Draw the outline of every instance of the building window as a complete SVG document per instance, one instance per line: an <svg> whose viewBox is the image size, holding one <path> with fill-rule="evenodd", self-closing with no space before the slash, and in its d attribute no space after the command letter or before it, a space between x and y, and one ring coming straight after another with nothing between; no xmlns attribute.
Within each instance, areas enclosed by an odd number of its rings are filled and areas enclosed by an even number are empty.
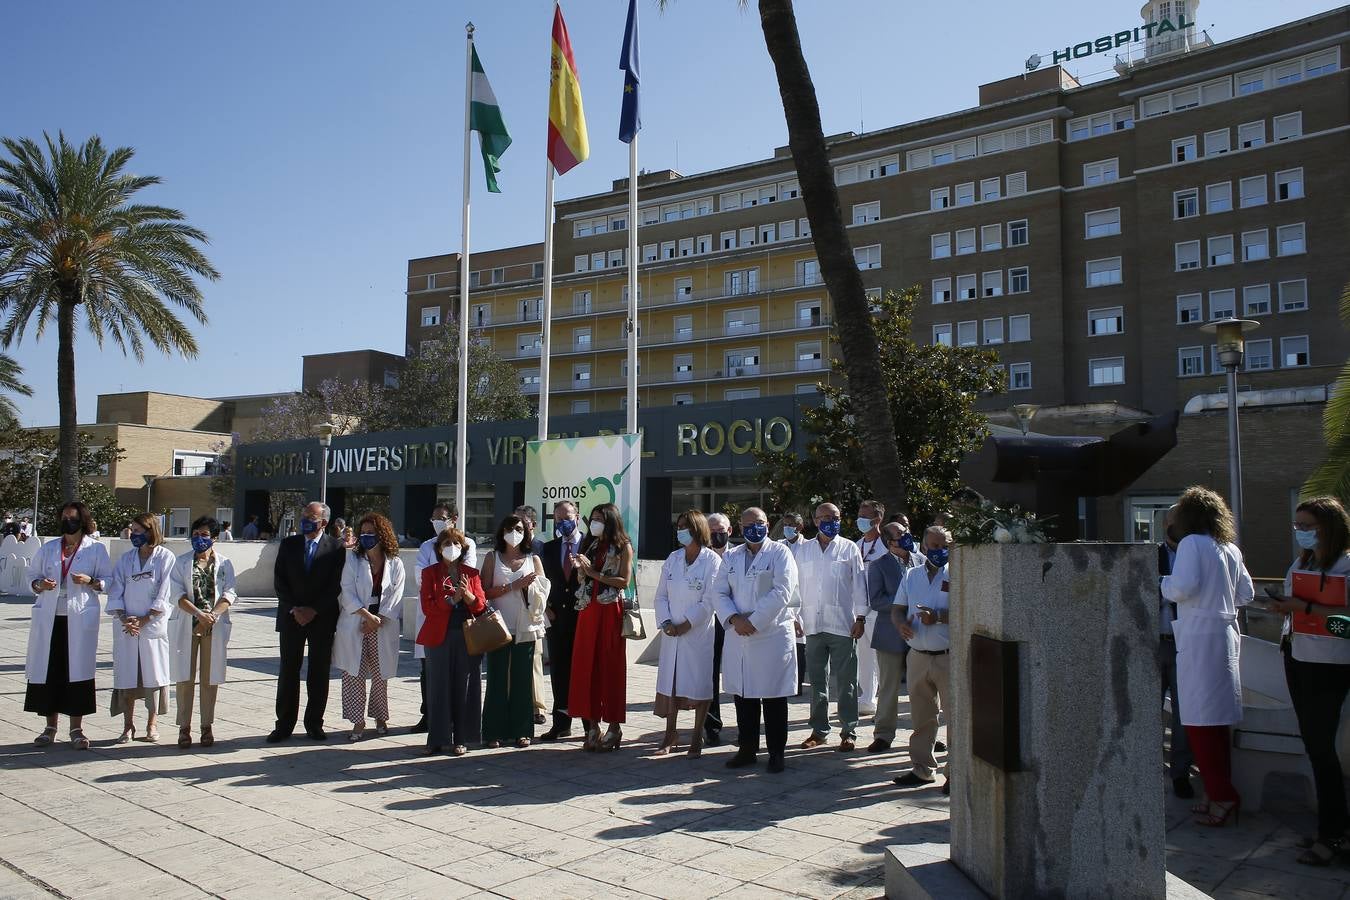
<svg viewBox="0 0 1350 900"><path fill-rule="evenodd" d="M728 377L735 377L749 375L759 375L760 357L758 348L752 350L739 350L727 351L724 359Z"/></svg>
<svg viewBox="0 0 1350 900"><path fill-rule="evenodd" d="M821 277L818 260L803 260L796 263L797 273L797 284L801 286L809 286L821 283Z"/></svg>
<svg viewBox="0 0 1350 900"><path fill-rule="evenodd" d="M537 369L527 369L519 371L519 380L522 390L527 393L538 393L540 388L540 371Z"/></svg>
<svg viewBox="0 0 1350 900"><path fill-rule="evenodd" d="M573 346L575 350L582 351L590 349L592 345L591 339L592 335L591 328L586 327L584 328L576 328L573 332Z"/></svg>
<svg viewBox="0 0 1350 900"><path fill-rule="evenodd" d="M693 405L694 401L693 395L688 393L676 393L674 397L673 405L678 406L682 406Z"/></svg>
<svg viewBox="0 0 1350 900"><path fill-rule="evenodd" d="M1204 153L1207 158L1229 152L1231 131L1226 129L1204 133Z"/></svg>
<svg viewBox="0 0 1350 900"><path fill-rule="evenodd" d="M694 336L693 319L692 315L680 315L673 318L673 337L678 342L692 340Z"/></svg>
<svg viewBox="0 0 1350 900"><path fill-rule="evenodd" d="M1249 317L1266 315L1271 312L1271 293L1269 284L1260 284L1243 287L1244 307L1244 315Z"/></svg>
<svg viewBox="0 0 1350 900"><path fill-rule="evenodd" d="M1002 249L1002 228L999 224L982 226L981 230L981 247L983 251L992 251Z"/></svg>
<svg viewBox="0 0 1350 900"><path fill-rule="evenodd" d="M1178 349L1178 377L1191 377L1204 375L1204 349L1201 345L1197 347L1183 347Z"/></svg>
<svg viewBox="0 0 1350 900"><path fill-rule="evenodd" d="M1245 347L1245 367L1247 371L1263 371L1273 369L1273 348L1271 339L1247 341Z"/></svg>
<svg viewBox="0 0 1350 900"><path fill-rule="evenodd" d="M1208 238L1208 266L1215 267L1229 265L1234 262L1233 247L1233 239L1231 235L1222 235Z"/></svg>
<svg viewBox="0 0 1350 900"><path fill-rule="evenodd" d="M950 204L950 190L946 187L930 190L930 210L936 211L949 208Z"/></svg>
<svg viewBox="0 0 1350 900"><path fill-rule="evenodd" d="M1266 175L1262 175L1240 179L1240 203L1243 208L1252 207L1267 204Z"/></svg>
<svg viewBox="0 0 1350 900"><path fill-rule="evenodd" d="M984 343L987 345L998 345L1004 343L1004 328L1003 319L1001 318L984 319L983 324Z"/></svg>
<svg viewBox="0 0 1350 900"><path fill-rule="evenodd" d="M682 302L692 299L693 281L693 277L678 277L673 280L674 294L676 300ZM639 298L642 292L639 289Z"/></svg>
<svg viewBox="0 0 1350 900"><path fill-rule="evenodd" d="M1275 196L1277 202L1302 198L1304 194L1304 186L1303 169L1299 168L1278 172L1275 176Z"/></svg>
<svg viewBox="0 0 1350 900"><path fill-rule="evenodd" d="M1268 229L1262 229L1257 231L1245 232L1241 235L1243 259L1244 262L1264 260L1269 258L1268 236Z"/></svg>
<svg viewBox="0 0 1350 900"><path fill-rule="evenodd" d="M1008 316L1008 342L1023 342L1031 340L1030 314Z"/></svg>
<svg viewBox="0 0 1350 900"><path fill-rule="evenodd" d="M821 300L810 300L806 301L799 301L796 306L797 317L796 321L797 327L817 327L822 324L821 305Z"/></svg>
<svg viewBox="0 0 1350 900"><path fill-rule="evenodd" d="M1010 197L1025 194L1027 190L1027 177L1025 172L1018 172L1006 175L1006 195Z"/></svg>
<svg viewBox="0 0 1350 900"><path fill-rule="evenodd" d="M1181 219L1199 216L1199 194L1198 189L1193 188L1174 192L1174 219Z"/></svg>
<svg viewBox="0 0 1350 900"><path fill-rule="evenodd" d="M822 345L820 341L802 342L796 345L796 370L801 371L817 370L823 368L822 361Z"/></svg>
<svg viewBox="0 0 1350 900"><path fill-rule="evenodd" d="M676 258L676 248L677 246L675 241L665 241L660 244L660 258L667 260ZM753 240L749 243L754 243Z"/></svg>
<svg viewBox="0 0 1350 900"><path fill-rule="evenodd" d="M167 537L186 537L189 533L192 517L190 508L171 508L169 512L167 529L165 535Z"/></svg>
<svg viewBox="0 0 1350 900"><path fill-rule="evenodd" d="M724 313L724 334L731 335L754 333L758 333L760 329L760 310L756 308L748 308L744 309L730 310Z"/></svg>
<svg viewBox="0 0 1350 900"><path fill-rule="evenodd" d="M693 380L694 374L693 358L692 354L675 354L673 362L673 374L674 380L680 382Z"/></svg>
<svg viewBox="0 0 1350 900"><path fill-rule="evenodd" d="M651 263L659 260L659 252L657 244L647 244L642 246L641 253L641 259L643 263Z"/></svg>
<svg viewBox="0 0 1350 900"><path fill-rule="evenodd" d="M1277 116L1272 120L1273 139L1277 142L1296 138L1302 136L1302 123L1301 112L1295 112L1285 115Z"/></svg>
<svg viewBox="0 0 1350 900"><path fill-rule="evenodd" d="M935 345L940 345L950 347L952 346L952 326L949 324L942 324L932 326L932 333L933 337L932 342Z"/></svg>
<svg viewBox="0 0 1350 900"><path fill-rule="evenodd" d="M1009 390L1028 390L1032 388L1031 363L1010 363L1008 367L1009 381Z"/></svg>
<svg viewBox="0 0 1350 900"><path fill-rule="evenodd" d="M1232 186L1230 181L1216 184L1206 186L1206 210L1207 214L1227 212L1232 210Z"/></svg>
<svg viewBox="0 0 1350 900"><path fill-rule="evenodd" d="M712 244L712 235L701 235L696 240L696 254L703 255L711 252ZM792 226L793 230L793 235L784 234L784 238L795 236L795 221L786 224Z"/></svg>
<svg viewBox="0 0 1350 900"><path fill-rule="evenodd" d="M728 401L755 399L760 398L760 390L757 388L739 388L737 389L727 389L724 393L724 399Z"/></svg>
<svg viewBox="0 0 1350 900"><path fill-rule="evenodd" d="M483 327L491 323L491 304L475 304L471 310L471 327Z"/></svg>
<svg viewBox="0 0 1350 900"><path fill-rule="evenodd" d="M1278 256L1285 256L1295 255L1304 253L1306 249L1305 240L1305 229L1302 223L1280 226L1277 230Z"/></svg>
<svg viewBox="0 0 1350 900"><path fill-rule="evenodd" d="M956 231L956 255L962 255L972 254L976 252L976 230L972 228L970 229L964 229Z"/></svg>
<svg viewBox="0 0 1350 900"><path fill-rule="evenodd" d="M505 282L504 272L504 268L499 267L491 269L491 283L496 284Z"/></svg>
<svg viewBox="0 0 1350 900"><path fill-rule="evenodd" d="M1195 135L1171 141L1173 162L1178 163L1197 159L1197 145Z"/></svg>
<svg viewBox="0 0 1350 900"><path fill-rule="evenodd" d="M880 201L873 201L868 203L856 204L853 207L853 225L859 225L879 221L881 217L880 206Z"/></svg>
<svg viewBox="0 0 1350 900"><path fill-rule="evenodd" d="M592 313L592 295L591 291L577 291L573 293L573 313L582 315Z"/></svg>
<svg viewBox="0 0 1350 900"><path fill-rule="evenodd" d="M1090 239L1120 234L1120 208L1088 212L1085 216L1085 222L1086 238Z"/></svg>
<svg viewBox="0 0 1350 900"><path fill-rule="evenodd" d="M975 201L975 186L973 182L969 183L958 184L955 189L955 204L957 207L973 205Z"/></svg>
<svg viewBox="0 0 1350 900"><path fill-rule="evenodd" d="M935 234L930 237L931 251L930 258L934 259L947 258L952 255L951 244L951 233Z"/></svg>
<svg viewBox="0 0 1350 900"><path fill-rule="evenodd" d="M1177 296L1177 324L1184 325L1197 323L1203 321L1202 302L1202 294L1196 293Z"/></svg>
<svg viewBox="0 0 1350 900"><path fill-rule="evenodd" d="M973 274L967 275L959 275L956 280L957 286L957 298L961 301L973 300L977 299L977 277Z"/></svg>
<svg viewBox="0 0 1350 900"><path fill-rule="evenodd" d="M571 401L570 410L572 414L582 414L591 412L591 403L589 399L575 399Z"/></svg>
<svg viewBox="0 0 1350 900"><path fill-rule="evenodd" d="M519 301L519 322L540 321L540 307L542 298L529 298Z"/></svg>
<svg viewBox="0 0 1350 900"><path fill-rule="evenodd" d="M1092 336L1115 335L1123 332L1123 307L1113 307L1112 308L1094 309L1088 311L1089 323L1088 335Z"/></svg>
<svg viewBox="0 0 1350 900"><path fill-rule="evenodd" d="M1090 378L1088 383L1092 387L1125 384L1124 357L1113 357L1109 358L1093 359L1089 361Z"/></svg>
<svg viewBox="0 0 1350 900"><path fill-rule="evenodd" d="M517 357L537 356L541 353L542 343L542 335L539 333L526 333L517 336Z"/></svg>
<svg viewBox="0 0 1350 900"><path fill-rule="evenodd" d="M694 238L681 238L678 243L678 252L680 257L687 257L693 255L694 251ZM765 227L773 228L773 225Z"/></svg>
<svg viewBox="0 0 1350 900"><path fill-rule="evenodd" d="M422 327L434 327L440 324L440 307L427 307L421 309L421 323Z"/></svg>
<svg viewBox="0 0 1350 900"><path fill-rule="evenodd" d="M952 298L951 289L951 277L933 279L932 286L932 295L934 304L938 304L951 302Z"/></svg>
<svg viewBox="0 0 1350 900"><path fill-rule="evenodd" d="M591 382L591 366L588 362L581 364L577 364L573 366L573 387L578 389L590 387Z"/></svg>
<svg viewBox="0 0 1350 900"><path fill-rule="evenodd" d="M1280 338L1281 356L1281 368L1305 367L1310 365L1309 346L1308 338L1304 336Z"/></svg>
<svg viewBox="0 0 1350 900"><path fill-rule="evenodd" d="M1263 120L1239 125L1238 132L1238 141L1240 149L1251 149L1262 146L1266 143L1265 134L1265 122Z"/></svg>
<svg viewBox="0 0 1350 900"><path fill-rule="evenodd" d="M589 256L585 254L574 255L574 272L585 272L589 270Z"/></svg>
<svg viewBox="0 0 1350 900"><path fill-rule="evenodd" d="M989 298L1002 296L1003 290L1003 274L1001 270L984 272L982 276L982 289L984 297Z"/></svg>
<svg viewBox="0 0 1350 900"><path fill-rule="evenodd" d="M966 321L957 323L957 345L961 347L973 347L978 345L978 323L974 321Z"/></svg>
<svg viewBox="0 0 1350 900"><path fill-rule="evenodd" d="M984 202L1000 199L1001 191L1000 177L981 179L980 186L980 200Z"/></svg>
<svg viewBox="0 0 1350 900"><path fill-rule="evenodd" d="M738 270L725 273L724 280L725 294L733 296L758 292L758 268L751 269Z"/></svg>
<svg viewBox="0 0 1350 900"><path fill-rule="evenodd" d="M1019 220L1008 223L1008 240L1007 245L1010 247L1023 246L1029 243L1029 228L1027 220Z"/></svg>
<svg viewBox="0 0 1350 900"><path fill-rule="evenodd" d="M1084 184L1089 186L1107 183L1116 181L1119 177L1118 160L1112 159L1084 164L1083 177Z"/></svg>
<svg viewBox="0 0 1350 900"><path fill-rule="evenodd" d="M1029 292L1029 268L1024 266L1009 269L1009 293L1013 294L1017 294Z"/></svg>
<svg viewBox="0 0 1350 900"><path fill-rule="evenodd" d="M720 236L721 246L723 250L727 250L736 249L737 245L737 235L735 231L723 231Z"/></svg>
<svg viewBox="0 0 1350 900"><path fill-rule="evenodd" d="M818 393L818 385L815 383L799 383L795 386L794 393L800 395L814 394Z"/></svg>
<svg viewBox="0 0 1350 900"><path fill-rule="evenodd" d="M1308 310L1307 284L1305 279L1280 282L1278 286L1280 306L1281 313Z"/></svg>
<svg viewBox="0 0 1350 900"><path fill-rule="evenodd" d="M854 254L855 260L859 268L863 270L881 268L881 249L880 245L871 245L866 247L854 248Z"/></svg>
<svg viewBox="0 0 1350 900"><path fill-rule="evenodd" d="M538 279L543 277L544 264L541 262L536 262L532 264L532 279Z"/></svg>
<svg viewBox="0 0 1350 900"><path fill-rule="evenodd" d="M1121 257L1110 258L1087 261L1087 287L1098 287L1121 284L1122 280L1122 264Z"/></svg>
<svg viewBox="0 0 1350 900"><path fill-rule="evenodd" d="M1236 294L1235 289L1214 290L1209 293L1210 313L1210 320L1235 318L1235 298Z"/></svg>
<svg viewBox="0 0 1350 900"><path fill-rule="evenodd" d="M1176 270L1181 271L1200 268L1200 241L1195 241L1176 243L1175 248Z"/></svg>

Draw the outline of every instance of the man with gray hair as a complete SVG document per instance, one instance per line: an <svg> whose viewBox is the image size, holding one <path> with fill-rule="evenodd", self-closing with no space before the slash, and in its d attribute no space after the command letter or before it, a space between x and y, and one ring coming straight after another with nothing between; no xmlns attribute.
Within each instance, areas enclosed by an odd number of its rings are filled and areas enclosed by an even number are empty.
<svg viewBox="0 0 1350 900"><path fill-rule="evenodd" d="M721 621L714 615L715 634L713 652L713 696L704 721L705 745L711 747L719 746L721 742L720 735L723 725L723 720L720 714L720 680L725 634ZM720 557L724 556L728 548L732 530L730 519L724 513L714 512L707 516L711 539L710 549Z"/></svg>
<svg viewBox="0 0 1350 900"><path fill-rule="evenodd" d="M303 509L299 533L280 542L274 568L274 588L278 599L276 627L280 643L280 670L277 683L276 726L266 739L269 744L287 740L292 736L299 712L300 671L308 642L309 656L304 727L311 740L326 741L323 723L329 687L332 650L339 613L339 598L346 551L341 541L325 533L332 512L323 502L311 502Z"/></svg>
<svg viewBox="0 0 1350 900"><path fill-rule="evenodd" d="M934 754L940 709L950 697L949 575L948 558L951 534L944 526L931 526L925 531L922 551L926 564L907 570L896 595L892 613L893 621L908 645L907 669L912 729L908 746L913 770L893 780L903 787L917 787L934 783L936 764ZM949 793L949 772L944 765L943 794Z"/></svg>

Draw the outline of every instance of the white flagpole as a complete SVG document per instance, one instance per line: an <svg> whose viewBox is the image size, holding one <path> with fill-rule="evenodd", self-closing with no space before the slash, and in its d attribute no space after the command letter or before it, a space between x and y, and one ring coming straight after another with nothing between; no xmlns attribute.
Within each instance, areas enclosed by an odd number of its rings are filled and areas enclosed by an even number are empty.
<svg viewBox="0 0 1350 900"><path fill-rule="evenodd" d="M638 416L638 336L637 332L638 324L637 230L638 224L637 191L637 147L638 137L636 132L629 143L629 162L628 203L629 207L628 234L628 315L627 353L628 363L627 392L627 434L638 434L637 420Z"/></svg>
<svg viewBox="0 0 1350 900"><path fill-rule="evenodd" d="M541 323L542 339L540 370L538 428L538 440L548 440L549 398L551 345L551 316L553 261L554 176L554 168L551 161L546 163L546 202L545 235L543 255L543 266L542 319Z"/></svg>
<svg viewBox="0 0 1350 900"><path fill-rule="evenodd" d="M462 215L462 247L459 276L459 313L456 460L455 500L461 529L467 524L467 405L469 300L470 222L471 132L472 63L474 26L471 22L466 24L466 70L462 183L463 192Z"/></svg>

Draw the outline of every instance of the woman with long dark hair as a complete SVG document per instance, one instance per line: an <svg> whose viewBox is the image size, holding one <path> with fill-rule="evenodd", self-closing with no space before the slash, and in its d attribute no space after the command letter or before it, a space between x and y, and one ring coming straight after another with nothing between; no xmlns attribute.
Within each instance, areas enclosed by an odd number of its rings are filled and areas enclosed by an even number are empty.
<svg viewBox="0 0 1350 900"><path fill-rule="evenodd" d="M385 516L371 512L361 518L355 542L348 551L342 574L340 602L341 611L334 639L333 663L341 672L343 717L353 724L349 739L356 742L364 736L366 711L375 719L377 735L387 735L389 712L387 688L389 678L397 674L405 573L392 523ZM367 679L370 684L367 704Z"/></svg>
<svg viewBox="0 0 1350 900"><path fill-rule="evenodd" d="M1197 824L1218 828L1240 815L1240 798L1231 780L1231 726L1242 720L1242 696L1239 669L1240 634L1237 623L1237 608L1253 600L1253 584L1235 542L1236 528L1232 514L1221 495L1197 485L1184 492L1176 507L1176 530L1181 536L1171 574L1161 579L1164 598L1177 604L1177 619L1174 625L1181 716L1208 798L1193 808Z"/></svg>
<svg viewBox="0 0 1350 900"><path fill-rule="evenodd" d="M513 638L511 642L487 654L487 686L483 709L482 736L488 747L497 747L505 740L520 748L529 747L534 735L533 660L538 641L544 635L544 601L547 595L547 580L544 576L542 563L533 550L533 530L529 519L509 514L499 525L492 550L483 558L484 595L496 606ZM535 581L544 589L541 595Z"/></svg>
<svg viewBox="0 0 1350 900"><path fill-rule="evenodd" d="M577 631L574 644L569 699L569 715L583 720L587 732L583 750L617 750L622 738L621 724L626 721L626 652L622 630L623 603L632 574L634 548L626 533L618 507L610 502L593 507L589 517L589 532L571 561L579 574ZM602 721L610 726L602 740L599 729Z"/></svg>

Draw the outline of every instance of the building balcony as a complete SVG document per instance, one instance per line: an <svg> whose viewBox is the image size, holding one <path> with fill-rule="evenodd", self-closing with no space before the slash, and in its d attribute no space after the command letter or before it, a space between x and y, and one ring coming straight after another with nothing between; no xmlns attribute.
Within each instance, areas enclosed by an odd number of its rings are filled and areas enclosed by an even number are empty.
<svg viewBox="0 0 1350 900"><path fill-rule="evenodd" d="M697 342L742 338L750 336L765 336L832 327L832 317L827 314L815 314L808 317L803 317L736 324L728 324L718 327L693 328L655 332L645 332L639 336L639 349L648 349ZM628 344L625 337L616 337L603 340L592 340L583 344L555 342L550 351L553 357L625 350ZM541 355L540 347L516 348L502 355L509 360L538 359Z"/></svg>
<svg viewBox="0 0 1350 900"><path fill-rule="evenodd" d="M734 381L739 379L789 375L817 375L830 372L829 361L816 359L734 366L725 366L709 369L696 369L682 372L638 373L638 387L678 386L684 384ZM621 389L627 386L627 377L620 376L592 377L579 381L573 378L556 387L550 386L553 394ZM526 393L530 393L530 385L522 388ZM538 393L538 385L533 385L534 393Z"/></svg>

